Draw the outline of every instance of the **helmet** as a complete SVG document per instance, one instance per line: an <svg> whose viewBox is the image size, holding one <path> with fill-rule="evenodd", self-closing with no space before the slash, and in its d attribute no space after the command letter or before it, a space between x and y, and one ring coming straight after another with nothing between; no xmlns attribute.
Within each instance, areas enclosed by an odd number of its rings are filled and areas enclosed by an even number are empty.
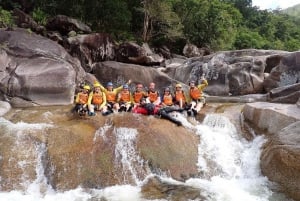
<svg viewBox="0 0 300 201"><path fill-rule="evenodd" d="M94 85L92 86L96 87L100 87L100 83L98 82L94 82Z"/></svg>
<svg viewBox="0 0 300 201"><path fill-rule="evenodd" d="M107 84L107 88L109 86L113 86L113 83L112 82L108 82Z"/></svg>
<svg viewBox="0 0 300 201"><path fill-rule="evenodd" d="M176 89L177 87L181 88L182 86L182 85L178 83L177 85L176 83Z"/></svg>
<svg viewBox="0 0 300 201"><path fill-rule="evenodd" d="M90 90L90 86L89 85L85 85L83 88L83 89Z"/></svg>
<svg viewBox="0 0 300 201"><path fill-rule="evenodd" d="M167 87L163 90L166 91L170 91L170 89L171 88Z"/></svg>
<svg viewBox="0 0 300 201"><path fill-rule="evenodd" d="M128 89L129 88L127 84L124 84L123 87L123 89Z"/></svg>

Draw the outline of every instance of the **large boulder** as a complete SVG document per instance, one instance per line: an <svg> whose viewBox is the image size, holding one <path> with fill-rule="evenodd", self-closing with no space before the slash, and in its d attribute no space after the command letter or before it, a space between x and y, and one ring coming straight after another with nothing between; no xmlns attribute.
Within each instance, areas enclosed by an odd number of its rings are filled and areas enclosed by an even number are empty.
<svg viewBox="0 0 300 201"><path fill-rule="evenodd" d="M298 83L300 79L300 52L296 52L288 54L282 56L276 66L270 70L270 72L269 76L265 79L264 84L264 86L265 90L269 92L271 90L275 88L294 84Z"/></svg>
<svg viewBox="0 0 300 201"><path fill-rule="evenodd" d="M66 35L70 32L73 31L83 33L91 33L91 28L82 22L76 19L63 15L58 15L48 19L46 26L47 29L50 30L55 31L59 31L62 35Z"/></svg>
<svg viewBox="0 0 300 201"><path fill-rule="evenodd" d="M0 138L1 164L0 175L2 179L0 185L1 189L9 190L22 189L21 180L26 177L32 183L35 178L35 164L40 161L45 170L46 180L55 190L69 190L80 186L84 188L100 188L120 184L136 184L142 181L151 173L166 174L178 180L183 181L198 174L197 164L199 136L195 135L191 130L184 127L180 127L167 120L137 114L121 113L105 117L98 115L91 118L77 118L69 113L70 107L37 107L25 110L20 110L16 113L14 108L8 112L3 120L4 124L0 124ZM28 165L23 169L18 165L18 161ZM13 122L22 120L24 127ZM39 150L39 155L34 151Z"/></svg>
<svg viewBox="0 0 300 201"><path fill-rule="evenodd" d="M116 56L116 61L127 63L131 63L140 65L151 66L159 65L165 60L160 55L154 54L148 45L149 44L143 44L143 46L139 46L139 45L133 42L126 42L121 44L117 47Z"/></svg>
<svg viewBox="0 0 300 201"><path fill-rule="evenodd" d="M300 83L295 83L297 84L287 85L289 86L284 86L272 89L269 93L268 100L271 102L285 103L289 103L293 104L297 102L300 97Z"/></svg>
<svg viewBox="0 0 300 201"><path fill-rule="evenodd" d="M277 182L280 186L281 190L295 200L300 200L300 134L300 120L282 129L277 132L268 143L266 143L263 149L261 157L261 165L262 173L268 177L272 181Z"/></svg>
<svg viewBox="0 0 300 201"><path fill-rule="evenodd" d="M219 52L206 56L196 57L188 59L184 64L176 68L175 72L171 71L173 78L187 84L191 80L199 80L202 75L204 75L210 84L205 90L209 95L242 95L258 93L264 93L264 85L263 85L266 69L272 69L276 63L274 65L270 60L267 64L266 61L269 57L274 57L274 55L283 55L288 54L288 52L267 50L258 50L248 49L250 50L227 51Z"/></svg>
<svg viewBox="0 0 300 201"><path fill-rule="evenodd" d="M161 89L167 86L173 86L177 81L173 80L165 74L161 72L156 69L143 66L123 63L112 61L107 61L103 62L96 63L94 67L93 66L93 71L98 80L104 85L108 82L112 81L115 85L115 87L119 86L125 83L130 79L132 80L133 84L141 83L147 86L151 82L157 83L156 84L157 89Z"/></svg>
<svg viewBox="0 0 300 201"><path fill-rule="evenodd" d="M68 47L70 54L78 58L81 62L81 64L87 73L92 71L92 67L94 63L109 60L113 60L115 57L115 43L111 37L110 35L102 33L92 33L94 34L82 35L75 36L67 39L68 43Z"/></svg>
<svg viewBox="0 0 300 201"><path fill-rule="evenodd" d="M300 200L300 165L300 135L299 137L300 129L300 109L294 104L289 104L262 103L250 103L245 105L243 112L246 123L250 124L253 129L258 133L267 135L268 142L264 145L261 157L261 165L262 173L267 176L270 180L278 183L281 191L293 198L295 200Z"/></svg>
<svg viewBox="0 0 300 201"><path fill-rule="evenodd" d="M298 107L294 104L280 104L274 103L258 102L253 103L247 103L243 110L243 114L246 122L250 124L252 128L256 129L259 133L263 133L273 135L278 131L295 122L300 120L300 112Z"/></svg>
<svg viewBox="0 0 300 201"><path fill-rule="evenodd" d="M74 93L76 84L84 78L85 74L80 65L79 61L70 56L60 45L48 39L22 29L15 31L0 31L0 43L2 44L0 48L0 91L10 97L19 97L39 105L52 105L69 104L73 102Z"/></svg>

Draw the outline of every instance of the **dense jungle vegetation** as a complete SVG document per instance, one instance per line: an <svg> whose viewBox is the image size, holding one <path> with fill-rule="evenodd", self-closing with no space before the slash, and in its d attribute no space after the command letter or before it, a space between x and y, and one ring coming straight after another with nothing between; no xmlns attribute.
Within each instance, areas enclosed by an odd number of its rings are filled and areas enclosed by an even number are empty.
<svg viewBox="0 0 300 201"><path fill-rule="evenodd" d="M50 17L59 14L65 15L79 19L91 27L94 32L104 32L109 33L118 41L133 40L139 42L147 42L152 45L166 45L174 52L180 52L187 41L201 47L206 47L215 51L222 50L229 50L249 48L264 49L271 49L295 51L300 49L300 18L291 16L279 9L275 10L260 10L256 7L252 6L252 0L13 0L0 0L0 27L13 26L13 21L11 15L11 11L15 8L19 8L32 16L41 25L45 24Z"/></svg>

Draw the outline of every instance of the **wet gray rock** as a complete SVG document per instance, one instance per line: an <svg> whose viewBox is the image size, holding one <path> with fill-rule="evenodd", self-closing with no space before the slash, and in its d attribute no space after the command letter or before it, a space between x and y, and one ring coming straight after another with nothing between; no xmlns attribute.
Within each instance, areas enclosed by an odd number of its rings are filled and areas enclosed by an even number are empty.
<svg viewBox="0 0 300 201"><path fill-rule="evenodd" d="M77 83L85 77L85 74L78 60L72 57L59 45L53 41L22 29L19 29L15 31L0 31L0 42L2 45L0 49L0 91L8 97L17 97L34 103L38 105L54 105L69 104L73 102L76 82Z"/></svg>
<svg viewBox="0 0 300 201"><path fill-rule="evenodd" d="M79 32L84 33L91 33L91 28L82 22L76 19L63 15L58 15L51 18L47 21L46 27L48 30L59 31L62 35L66 35L71 31Z"/></svg>
<svg viewBox="0 0 300 201"><path fill-rule="evenodd" d="M280 58L274 61L275 65L277 60L278 64L275 67L270 70L270 75L266 78L264 82L264 86L265 90L269 92L271 90L278 87L281 87L298 83L300 79L300 52L296 52L284 55Z"/></svg>

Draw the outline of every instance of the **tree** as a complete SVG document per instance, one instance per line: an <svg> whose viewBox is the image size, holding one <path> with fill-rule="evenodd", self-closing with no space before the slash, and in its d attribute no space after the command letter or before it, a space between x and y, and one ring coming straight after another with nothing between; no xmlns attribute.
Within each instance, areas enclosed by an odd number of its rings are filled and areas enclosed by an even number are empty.
<svg viewBox="0 0 300 201"><path fill-rule="evenodd" d="M143 32L142 37L143 41L147 42L151 39L153 40L158 39L162 37L172 38L181 36L182 32L182 26L178 17L176 13L172 9L172 5L169 1L161 0L145 0L143 2L144 21L143 26Z"/></svg>

